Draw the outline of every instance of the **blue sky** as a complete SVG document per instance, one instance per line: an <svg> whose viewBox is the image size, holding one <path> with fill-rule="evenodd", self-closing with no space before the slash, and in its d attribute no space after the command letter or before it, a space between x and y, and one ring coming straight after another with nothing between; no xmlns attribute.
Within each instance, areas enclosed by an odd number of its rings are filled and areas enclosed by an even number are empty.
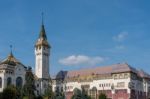
<svg viewBox="0 0 150 99"><path fill-rule="evenodd" d="M150 72L150 27L150 12L149 14L150 5L149 7L150 1L148 0L99 0L1 0L0 3L0 43L0 59L2 60L7 57L10 51L9 45L13 45L13 52L16 58L20 60L23 64L31 66L34 68L34 45L38 37L40 29L41 23L41 12L44 12L44 22L48 39L52 47L51 51L50 62L50 69L52 76L60 70L71 70L85 68L92 68L98 66L102 66L126 62L132 66L136 68L145 70L146 72Z"/></svg>

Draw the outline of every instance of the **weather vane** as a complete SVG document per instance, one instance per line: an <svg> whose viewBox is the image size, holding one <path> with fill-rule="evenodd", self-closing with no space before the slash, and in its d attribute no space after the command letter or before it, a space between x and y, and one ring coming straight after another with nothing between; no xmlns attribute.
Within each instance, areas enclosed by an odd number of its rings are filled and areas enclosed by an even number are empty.
<svg viewBox="0 0 150 99"><path fill-rule="evenodd" d="M43 23L44 19L44 13L42 11L42 26L44 22Z"/></svg>
<svg viewBox="0 0 150 99"><path fill-rule="evenodd" d="M12 45L10 45L10 52L12 55Z"/></svg>

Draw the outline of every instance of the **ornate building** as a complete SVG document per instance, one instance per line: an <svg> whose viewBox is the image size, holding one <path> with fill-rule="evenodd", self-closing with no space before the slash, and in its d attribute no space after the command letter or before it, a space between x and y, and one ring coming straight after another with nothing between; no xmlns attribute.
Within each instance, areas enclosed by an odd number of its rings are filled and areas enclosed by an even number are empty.
<svg viewBox="0 0 150 99"><path fill-rule="evenodd" d="M12 52L11 52L6 59L3 60L0 64L0 92L2 92L4 88L5 88L10 85L14 85L18 87L22 87L23 86L25 82L25 78L26 70L27 68L13 56Z"/></svg>
<svg viewBox="0 0 150 99"><path fill-rule="evenodd" d="M72 71L60 71L56 77L54 78L53 79L53 90L56 91L64 91L67 99L71 99L71 97L75 88L81 89L81 91L83 87L87 93L88 94L93 98L91 99L98 99L98 97L100 93L104 93L107 95L108 99L148 99L150 90L150 75L141 70L139 71L129 65L125 63L123 64L117 64L109 66L99 67L91 69L78 70Z"/></svg>
<svg viewBox="0 0 150 99"><path fill-rule="evenodd" d="M38 40L37 41L35 45L35 76L36 94L39 95L40 95L44 94L45 90L49 85L50 80L49 69L49 64L50 48L51 48L47 40L47 38L44 26L42 21L41 29ZM27 67L20 62L13 56L12 52L11 52L6 59L5 59L1 62L0 63L0 92L2 92L4 88L5 88L9 85L13 85L21 87L25 84L25 75L27 71Z"/></svg>

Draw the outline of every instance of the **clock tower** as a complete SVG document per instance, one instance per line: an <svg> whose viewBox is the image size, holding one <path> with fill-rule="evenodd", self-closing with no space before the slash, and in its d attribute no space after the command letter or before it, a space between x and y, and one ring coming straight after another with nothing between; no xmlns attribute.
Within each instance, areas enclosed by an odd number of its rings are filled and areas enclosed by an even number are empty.
<svg viewBox="0 0 150 99"><path fill-rule="evenodd" d="M49 79L50 75L49 74L49 64L50 48L51 48L47 40L47 38L44 25L43 22L42 20L42 22L41 29L38 40L37 41L35 45L35 73L38 78L43 79Z"/></svg>

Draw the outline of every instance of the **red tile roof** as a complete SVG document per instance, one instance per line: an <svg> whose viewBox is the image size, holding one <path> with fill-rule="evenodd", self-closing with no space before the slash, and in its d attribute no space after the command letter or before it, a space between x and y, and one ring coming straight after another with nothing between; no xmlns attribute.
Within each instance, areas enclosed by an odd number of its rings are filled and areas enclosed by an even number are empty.
<svg viewBox="0 0 150 99"><path fill-rule="evenodd" d="M137 73L136 69L135 69L127 64L125 63L123 64L116 64L108 66L98 67L90 69L86 69L78 70L68 71L67 76L68 77L73 77L81 75L80 76L95 74L109 74L113 73L126 72L132 72Z"/></svg>
<svg viewBox="0 0 150 99"><path fill-rule="evenodd" d="M59 78L64 79L66 77L70 77L68 78L81 76L94 75L92 74L97 75L97 74L104 75L102 74L107 75L105 74L109 75L115 73L127 72L131 72L135 73L140 77L146 78L150 78L150 75L147 73L143 71L139 71L136 69L132 67L126 63L121 63L123 64L118 63L120 64L116 64L107 66L102 66L94 68L88 69L75 70L69 71L60 71L57 75L57 76L53 78L57 79L61 79Z"/></svg>

